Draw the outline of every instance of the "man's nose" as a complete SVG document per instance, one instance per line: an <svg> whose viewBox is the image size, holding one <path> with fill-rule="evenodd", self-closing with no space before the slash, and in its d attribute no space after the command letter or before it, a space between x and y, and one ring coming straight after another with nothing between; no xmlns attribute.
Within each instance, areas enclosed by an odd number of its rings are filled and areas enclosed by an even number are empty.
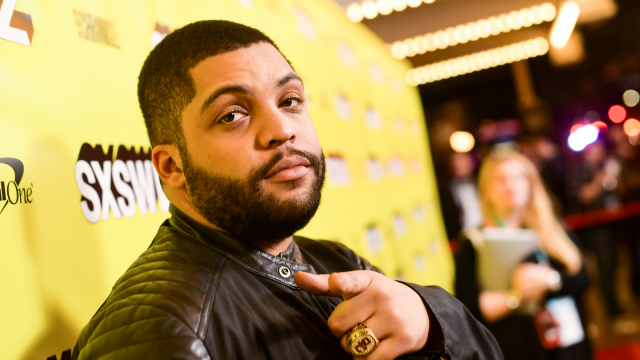
<svg viewBox="0 0 640 360"><path fill-rule="evenodd" d="M260 127L257 138L258 144L261 148L269 149L277 147L289 141L293 142L296 137L296 132L294 128L294 120L281 113L280 109L269 109L263 113L260 120Z"/></svg>

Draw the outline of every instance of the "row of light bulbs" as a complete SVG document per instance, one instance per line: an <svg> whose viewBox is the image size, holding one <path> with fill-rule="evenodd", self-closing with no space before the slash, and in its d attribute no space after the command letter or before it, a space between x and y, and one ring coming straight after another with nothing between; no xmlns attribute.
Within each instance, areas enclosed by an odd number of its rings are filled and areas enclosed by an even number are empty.
<svg viewBox="0 0 640 360"><path fill-rule="evenodd" d="M415 8L421 5L423 2L429 4L435 2L435 0L376 0L378 1L370 0L366 0L361 3L356 3L350 4L347 8L347 16L349 20L356 23L361 21L365 18L372 19L379 15L387 15L394 11L402 11L409 7Z"/></svg>
<svg viewBox="0 0 640 360"><path fill-rule="evenodd" d="M549 49L549 44L547 40L543 38L536 38L530 40L517 43L452 59L424 66L409 70L406 75L406 81L412 86L429 83L473 72L546 54Z"/></svg>
<svg viewBox="0 0 640 360"><path fill-rule="evenodd" d="M396 59L401 59L457 45L499 34L545 22L549 22L555 19L557 11L555 6L549 2L544 4L485 19L460 25L424 35L395 42L391 46L391 53Z"/></svg>

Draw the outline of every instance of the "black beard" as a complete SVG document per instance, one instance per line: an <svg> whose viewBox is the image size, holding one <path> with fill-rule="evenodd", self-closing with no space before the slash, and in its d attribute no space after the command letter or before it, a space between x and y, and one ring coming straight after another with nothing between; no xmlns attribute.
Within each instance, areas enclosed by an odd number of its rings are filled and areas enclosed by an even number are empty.
<svg viewBox="0 0 640 360"><path fill-rule="evenodd" d="M187 193L196 211L211 223L238 239L251 243L270 244L290 236L307 225L318 209L321 197L321 190L324 184L326 165L324 155L320 151L320 156L304 151L292 149L286 153L279 151L266 163L253 169L246 180L238 180L223 176L213 174L205 168L192 164L188 154L182 157ZM294 199L281 200L275 195L266 193L261 185L269 171L287 155L298 155L307 159L310 163L315 176L308 192ZM288 182L289 189L295 189L301 186L303 179Z"/></svg>

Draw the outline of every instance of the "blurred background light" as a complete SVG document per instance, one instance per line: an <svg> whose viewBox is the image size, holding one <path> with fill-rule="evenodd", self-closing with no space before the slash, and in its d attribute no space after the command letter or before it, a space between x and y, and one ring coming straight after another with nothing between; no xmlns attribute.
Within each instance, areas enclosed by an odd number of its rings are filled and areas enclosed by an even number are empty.
<svg viewBox="0 0 640 360"><path fill-rule="evenodd" d="M606 123L602 121L599 120L592 123L593 126L597 127L600 132L604 132L608 131L608 127Z"/></svg>
<svg viewBox="0 0 640 360"><path fill-rule="evenodd" d="M620 123L625 120L627 113L625 108L619 105L613 105L609 110L608 114L611 121L615 123Z"/></svg>
<svg viewBox="0 0 640 360"><path fill-rule="evenodd" d="M590 122L601 120L601 117L599 113L595 111L589 111L584 115L584 119L589 121Z"/></svg>
<svg viewBox="0 0 640 360"><path fill-rule="evenodd" d="M452 149L456 152L461 153L465 153L471 151L475 145L475 140L472 134L468 132L462 131L456 131L451 135L450 140L450 144Z"/></svg>
<svg viewBox="0 0 640 360"><path fill-rule="evenodd" d="M361 7L363 16L368 19L372 19L375 18L378 14L378 8L376 4L373 0L367 0L362 3Z"/></svg>
<svg viewBox="0 0 640 360"><path fill-rule="evenodd" d="M630 119L626 120L623 126L624 131L626 135L630 137L634 137L640 135L640 122L636 119Z"/></svg>
<svg viewBox="0 0 640 360"><path fill-rule="evenodd" d="M407 4L405 0L392 0L393 6L393 10L396 11L402 11L406 9L407 8Z"/></svg>
<svg viewBox="0 0 640 360"><path fill-rule="evenodd" d="M550 3L545 3L539 6L538 5L509 13L478 20L477 21L455 26L425 34L423 38L427 42L435 42L434 46L425 45L427 51L441 50L450 47L488 37L497 35L544 22L548 22L554 20L556 16L556 7ZM409 39L395 41L390 48L393 56L398 59L414 56L420 52L406 53L398 51L398 47Z"/></svg>
<svg viewBox="0 0 640 360"><path fill-rule="evenodd" d="M403 11L408 7L413 8L419 7L422 3L429 4L434 3L436 0L376 0L378 1L370 0L366 0L360 3L352 3L347 7L346 12L348 19L353 22L361 22L364 18L373 19L380 15L388 15L394 11L398 12Z"/></svg>
<svg viewBox="0 0 640 360"><path fill-rule="evenodd" d="M568 137L568 144L570 148L574 151L581 151L588 145L593 143L598 139L599 131L597 127L593 125L585 125L580 127Z"/></svg>
<svg viewBox="0 0 640 360"><path fill-rule="evenodd" d="M560 9L559 14L551 30L551 35L550 40L551 44L554 48L561 49L565 47L576 25L580 12L580 6L575 1L568 1L563 4Z"/></svg>
<svg viewBox="0 0 640 360"><path fill-rule="evenodd" d="M418 84L425 84L460 75L467 74L473 72L546 54L549 50L549 44L545 38L537 38L526 41L480 52L427 65L416 68L415 70L419 70L430 75L428 76L422 76ZM416 78L407 74L407 81L410 85L415 86Z"/></svg>
<svg viewBox="0 0 640 360"><path fill-rule="evenodd" d="M361 7L359 4L353 3L355 4L350 4L347 8L347 16L350 21L354 22L358 22L362 21L363 17L363 15Z"/></svg>
<svg viewBox="0 0 640 360"><path fill-rule="evenodd" d="M378 13L382 15L386 15L390 14L393 10L393 4L391 0L378 0L376 4L377 4L378 9Z"/></svg>
<svg viewBox="0 0 640 360"><path fill-rule="evenodd" d="M640 103L640 94L635 90L630 89L630 90L625 91L623 94L623 100L626 106L629 107L634 107Z"/></svg>

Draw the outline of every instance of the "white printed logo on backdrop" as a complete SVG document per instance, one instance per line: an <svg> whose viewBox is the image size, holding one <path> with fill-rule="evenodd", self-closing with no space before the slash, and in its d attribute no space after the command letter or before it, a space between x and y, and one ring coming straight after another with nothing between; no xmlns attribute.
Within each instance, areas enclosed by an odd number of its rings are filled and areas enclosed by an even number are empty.
<svg viewBox="0 0 640 360"><path fill-rule="evenodd" d="M370 179L377 182L382 180L385 172L384 167L378 160L372 157L368 159L367 164L367 171Z"/></svg>
<svg viewBox="0 0 640 360"><path fill-rule="evenodd" d="M382 83L384 80L384 74L380 67L376 64L372 64L369 68L370 75L374 83Z"/></svg>
<svg viewBox="0 0 640 360"><path fill-rule="evenodd" d="M413 212L414 218L417 223L424 223L426 219L426 214L424 208L420 205L416 205L413 210Z"/></svg>
<svg viewBox="0 0 640 360"><path fill-rule="evenodd" d="M298 27L298 28L301 33L307 40L312 41L316 40L317 36L316 37L316 32L312 21L308 14L303 10L297 7L295 9L295 15Z"/></svg>
<svg viewBox="0 0 640 360"><path fill-rule="evenodd" d="M134 148L128 149L120 144L116 158L114 155L113 145L109 146L108 150L105 154L101 145L92 146L86 143L81 148L75 168L75 177L77 186L82 196L80 204L84 216L90 223L96 223L100 220L105 221L110 220L110 212L117 220L123 217L132 218L136 213L136 207L141 215L153 214L159 210L167 212L170 204L162 189L158 175L152 163L150 150L145 153L142 148L137 153Z"/></svg>
<svg viewBox="0 0 640 360"><path fill-rule="evenodd" d="M158 23L157 22L155 28L152 33L151 38L151 42L153 47L157 46L165 37L171 33L171 31L168 26L165 26Z"/></svg>
<svg viewBox="0 0 640 360"><path fill-rule="evenodd" d="M15 11L18 0L0 0L0 38L16 43L27 46L31 46L34 30L32 20L30 15L21 12Z"/></svg>
<svg viewBox="0 0 640 360"><path fill-rule="evenodd" d="M242 6L246 8L252 8L254 5L254 1L252 0L237 0L238 3Z"/></svg>
<svg viewBox="0 0 640 360"><path fill-rule="evenodd" d="M384 241L382 234L380 230L377 226L370 226L366 231L365 235L370 253L374 254L382 250L383 245Z"/></svg>
<svg viewBox="0 0 640 360"><path fill-rule="evenodd" d="M330 185L335 186L343 186L351 184L351 176L347 165L345 161L341 156L336 155L332 155L327 158L327 165L328 181Z"/></svg>
<svg viewBox="0 0 640 360"><path fill-rule="evenodd" d="M397 238L400 238L404 236L407 232L407 224L404 217L400 214L396 214L398 215L395 215L393 221L394 233Z"/></svg>
<svg viewBox="0 0 640 360"><path fill-rule="evenodd" d="M368 126L374 130L378 130L382 128L384 121L382 117L379 112L378 112L374 109L370 107L366 109L365 114L366 121Z"/></svg>
<svg viewBox="0 0 640 360"><path fill-rule="evenodd" d="M401 158L400 157L396 155L397 156L393 156L389 162L389 171L392 175L400 177L404 175L405 170L404 169L404 165Z"/></svg>
<svg viewBox="0 0 640 360"><path fill-rule="evenodd" d="M393 129L398 133L402 133L405 129L405 125L404 120L399 116L395 116L392 122L393 124Z"/></svg>
<svg viewBox="0 0 640 360"><path fill-rule="evenodd" d="M335 99L336 103L336 108L338 116L344 120L351 120L351 119L353 115L350 103L348 99L343 95L341 94L337 94Z"/></svg>
<svg viewBox="0 0 640 360"><path fill-rule="evenodd" d="M357 59L355 54L352 48L345 42L341 42L338 44L338 48L339 56L342 62L349 67L355 67L357 64Z"/></svg>

